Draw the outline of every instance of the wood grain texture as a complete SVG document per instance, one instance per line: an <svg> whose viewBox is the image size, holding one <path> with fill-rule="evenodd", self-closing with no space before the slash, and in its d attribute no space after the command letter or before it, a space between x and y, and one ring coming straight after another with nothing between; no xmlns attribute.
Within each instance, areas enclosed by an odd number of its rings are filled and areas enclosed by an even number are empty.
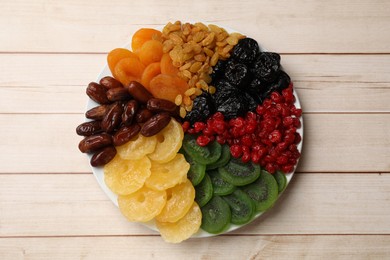
<svg viewBox="0 0 390 260"><path fill-rule="evenodd" d="M179 245L165 243L158 237L70 237L48 238L20 238L0 239L0 258L5 259L11 259L15 260L24 259L47 259L47 255L54 259L62 260L67 259L88 259L92 260L99 259L172 259L187 259L220 260L249 259L253 260L266 259L361 259L386 259L390 257L388 246L390 242L390 237L385 235L361 236L314 236L222 236L217 238L197 239L188 240Z"/></svg>
<svg viewBox="0 0 390 260"><path fill-rule="evenodd" d="M390 30L388 15L390 11L390 2L382 0L339 1L333 0L324 2L318 1L308 1L292 3L286 0L276 2L268 0L260 2L247 0L241 1L226 0L222 5L219 0L205 1L154 1L150 0L141 2L115 0L111 1L78 1L56 2L41 0L27 3L23 0L13 1L7 0L2 2L0 12L6 15L0 17L1 44L0 51L5 52L104 52L119 44L128 42L132 32L141 27L161 26L170 21L203 21L207 23L214 23L229 27L258 39L265 46L279 52L308 53L389 53L388 37Z"/></svg>
<svg viewBox="0 0 390 260"><path fill-rule="evenodd" d="M0 176L0 237L19 236L61 236L138 235L159 235L140 224L128 222L100 188L92 175L86 174L44 174L40 175L28 174L9 174ZM349 174L296 174L286 191L271 210L249 225L231 233L239 235L294 234L390 234L390 227L387 222L390 214L390 207L385 207L390 199L390 174Z"/></svg>

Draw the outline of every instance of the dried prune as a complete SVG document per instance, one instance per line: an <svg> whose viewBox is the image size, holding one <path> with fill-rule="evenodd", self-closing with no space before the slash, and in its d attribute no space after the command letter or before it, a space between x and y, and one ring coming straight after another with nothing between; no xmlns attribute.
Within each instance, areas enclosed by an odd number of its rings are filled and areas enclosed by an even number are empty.
<svg viewBox="0 0 390 260"><path fill-rule="evenodd" d="M221 80L215 84L217 90L216 92L212 97L214 100L215 105L218 106L220 105L230 97L239 94L239 90L226 80Z"/></svg>
<svg viewBox="0 0 390 260"><path fill-rule="evenodd" d="M236 96L231 96L221 104L217 107L217 111L222 113L224 116L224 118L228 120L239 116L243 116L248 110L248 106L247 101L243 95L234 95Z"/></svg>
<svg viewBox="0 0 390 260"><path fill-rule="evenodd" d="M256 60L253 65L251 69L252 73L258 78L267 82L271 82L275 80L277 77L280 71L280 55L276 53L270 52L262 52Z"/></svg>
<svg viewBox="0 0 390 260"><path fill-rule="evenodd" d="M263 100L268 97L274 91L276 91L281 92L281 91L289 86L291 80L288 74L282 70L281 70L278 77L273 82L269 83L268 82L267 91L263 93L262 94L262 98Z"/></svg>
<svg viewBox="0 0 390 260"><path fill-rule="evenodd" d="M193 109L189 112L187 114L185 118L185 120L191 122L189 123L193 124L196 122L202 122L206 121L208 117L212 115L215 111L214 104L212 99L209 94L205 93L203 93L203 94L195 98L193 102Z"/></svg>
<svg viewBox="0 0 390 260"><path fill-rule="evenodd" d="M250 78L250 74L249 70L245 64L233 62L228 62L226 66L225 73L225 78L231 83L235 86L239 88L243 88L247 85Z"/></svg>
<svg viewBox="0 0 390 260"><path fill-rule="evenodd" d="M226 60L219 60L215 66L213 67L213 71L211 75L212 81L216 81L220 79L224 76L224 73L227 62Z"/></svg>
<svg viewBox="0 0 390 260"><path fill-rule="evenodd" d="M255 60L258 55L260 51L258 43L254 39L250 38L245 38L240 40L236 46L234 47L232 52L231 57L237 60L242 63L249 64L250 64Z"/></svg>

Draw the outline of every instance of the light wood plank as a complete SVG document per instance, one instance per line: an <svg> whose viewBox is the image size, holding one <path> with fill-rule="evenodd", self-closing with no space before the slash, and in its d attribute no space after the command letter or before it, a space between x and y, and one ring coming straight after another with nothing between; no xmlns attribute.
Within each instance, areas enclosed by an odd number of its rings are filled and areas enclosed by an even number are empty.
<svg viewBox="0 0 390 260"><path fill-rule="evenodd" d="M35 174L6 174L0 176L0 237L15 236L64 236L87 235L159 235L154 231L150 230L139 223L130 223L122 216L120 212L102 191L93 176L88 174L63 174L59 175L51 174L39 175ZM390 234L390 224L388 220L390 213L389 201L390 197L390 174L296 174L283 195L273 208L261 217L245 227L235 231L231 234L247 235L282 234Z"/></svg>
<svg viewBox="0 0 390 260"><path fill-rule="evenodd" d="M385 172L389 171L390 143L390 114L305 114L304 119L304 136L302 156L298 169L301 172ZM52 114L0 114L0 124L2 128L2 140L0 148L4 152L0 158L0 173L21 173L91 172L87 157L78 150L78 144L82 138L76 135L75 128L84 120L82 114L66 114L62 115Z"/></svg>
<svg viewBox="0 0 390 260"><path fill-rule="evenodd" d="M383 236L377 235L375 236L257 236L223 237L189 240L177 245L165 243L159 237L88 237L66 238L22 238L0 239L0 258L5 259L11 259L15 260L22 259L89 259L93 260L100 259L183 259L183 255L187 259L249 259L253 260L258 259L386 259L390 257L389 245L390 241L390 236Z"/></svg>
<svg viewBox="0 0 390 260"><path fill-rule="evenodd" d="M390 112L390 60L388 55L282 55L282 62L293 80L305 112ZM48 54L22 55L0 54L0 82L0 95L2 99L0 106L0 113L84 113L87 99L85 89L88 83L95 80L106 62L106 54L77 55L71 54L56 55Z"/></svg>
<svg viewBox="0 0 390 260"><path fill-rule="evenodd" d="M170 21L180 20L187 21L201 21L215 23L233 28L258 39L268 48L280 52L320 52L344 53L349 52L389 52L389 20L390 2L381 0L343 1L332 0L325 2L316 1L294 2L284 0L277 3L273 1L249 1L243 2L227 0L222 4L218 1L188 1L184 3L165 1L143 1L138 3L118 1L79 1L55 2L42 0L31 3L24 0L13 1L7 0L2 3L0 11L3 14L0 19L1 43L0 51L77 52L105 52L114 47L128 42L133 32L140 27L161 26Z"/></svg>

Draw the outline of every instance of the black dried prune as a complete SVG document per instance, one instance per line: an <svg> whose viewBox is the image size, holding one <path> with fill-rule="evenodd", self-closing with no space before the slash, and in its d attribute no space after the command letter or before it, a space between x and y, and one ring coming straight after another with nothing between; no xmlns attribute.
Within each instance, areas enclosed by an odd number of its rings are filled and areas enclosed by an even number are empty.
<svg viewBox="0 0 390 260"><path fill-rule="evenodd" d="M224 116L224 118L228 120L239 116L243 116L248 110L248 105L244 96L240 95L236 95L230 97L217 107L217 111L222 113Z"/></svg>
<svg viewBox="0 0 390 260"><path fill-rule="evenodd" d="M260 51L257 41L251 38L245 38L240 40L236 46L234 47L232 52L231 57L237 60L242 63L249 64L250 64L255 60L258 55Z"/></svg>
<svg viewBox="0 0 390 260"><path fill-rule="evenodd" d="M281 93L282 90L288 87L291 81L291 80L288 74L282 70L281 70L278 77L273 82L269 83L268 82L267 91L263 93L262 94L263 101L266 98L268 98L272 92L277 91Z"/></svg>
<svg viewBox="0 0 390 260"><path fill-rule="evenodd" d="M223 103L229 98L238 94L239 92L239 90L226 80L219 80L215 85L216 89L216 93L212 95L212 97L214 100L214 102L217 107Z"/></svg>
<svg viewBox="0 0 390 260"><path fill-rule="evenodd" d="M190 122L191 125L195 123L196 122L205 122L209 116L211 116L215 111L215 109L213 101L209 94L208 94L204 92L203 94L195 98L193 102L193 109L189 112L187 114L185 118L185 120Z"/></svg>
<svg viewBox="0 0 390 260"><path fill-rule="evenodd" d="M267 82L271 82L275 80L277 77L280 71L280 55L276 53L270 52L262 52L256 60L253 65L251 69L252 73L258 78Z"/></svg>
<svg viewBox="0 0 390 260"><path fill-rule="evenodd" d="M227 61L225 60L219 60L215 66L213 68L213 72L211 74L212 81L216 81L220 79L224 76L224 72L226 67Z"/></svg>
<svg viewBox="0 0 390 260"><path fill-rule="evenodd" d="M232 62L228 62L226 66L225 73L225 77L230 83L239 88L244 88L248 83L250 78L250 74L249 70L245 64Z"/></svg>

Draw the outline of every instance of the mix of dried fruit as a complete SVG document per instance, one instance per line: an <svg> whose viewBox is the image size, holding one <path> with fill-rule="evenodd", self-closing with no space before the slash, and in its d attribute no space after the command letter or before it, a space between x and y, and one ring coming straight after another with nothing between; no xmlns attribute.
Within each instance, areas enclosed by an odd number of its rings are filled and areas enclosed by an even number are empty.
<svg viewBox="0 0 390 260"><path fill-rule="evenodd" d="M143 27L132 36L131 49L117 48L108 53L107 60L112 76L107 76L88 85L86 93L97 105L86 112L87 122L80 124L76 130L78 135L84 136L79 145L80 152L92 154L90 164L95 167L103 167L105 184L118 196L118 204L121 211L128 220L142 222L153 221L166 242L178 243L191 237L201 229L212 234L224 232L232 225L243 225L250 222L257 214L271 208L287 184L286 174L293 171L300 156L297 146L301 141L300 131L302 110L296 107L292 83L288 74L281 69L279 54L262 51L255 40L237 33L229 33L219 26L176 22L167 24L162 31Z"/></svg>

